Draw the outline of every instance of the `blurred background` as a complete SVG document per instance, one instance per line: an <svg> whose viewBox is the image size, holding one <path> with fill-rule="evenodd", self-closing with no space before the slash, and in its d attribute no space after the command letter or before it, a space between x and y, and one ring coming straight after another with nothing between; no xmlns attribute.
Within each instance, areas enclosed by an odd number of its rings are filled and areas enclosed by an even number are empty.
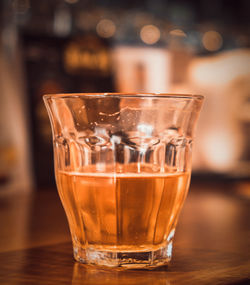
<svg viewBox="0 0 250 285"><path fill-rule="evenodd" d="M1 0L0 5L0 193L12 192L14 188L20 190L54 188L52 140L49 119L42 100L42 95L47 93L72 92L155 92L192 93L205 95L205 101L197 131L193 161L193 179L230 179L249 180L250 174L250 0L187 1L159 0L132 1L104 0Z"/></svg>

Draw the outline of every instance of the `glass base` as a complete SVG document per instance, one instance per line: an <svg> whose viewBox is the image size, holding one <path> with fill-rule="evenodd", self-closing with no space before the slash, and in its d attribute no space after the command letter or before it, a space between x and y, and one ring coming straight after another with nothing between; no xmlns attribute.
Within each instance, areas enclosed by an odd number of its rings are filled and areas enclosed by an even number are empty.
<svg viewBox="0 0 250 285"><path fill-rule="evenodd" d="M85 249L75 246L74 247L74 256L77 261L81 263L100 266L121 268L128 269L153 269L157 267L164 266L168 265L171 259L172 253L172 241L166 246L153 251L117 251L99 250L91 248L85 248Z"/></svg>

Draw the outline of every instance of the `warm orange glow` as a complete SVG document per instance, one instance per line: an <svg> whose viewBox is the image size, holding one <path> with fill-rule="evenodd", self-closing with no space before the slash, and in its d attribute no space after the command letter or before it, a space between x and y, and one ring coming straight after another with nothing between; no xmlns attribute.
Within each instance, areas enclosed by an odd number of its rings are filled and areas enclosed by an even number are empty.
<svg viewBox="0 0 250 285"><path fill-rule="evenodd" d="M72 43L65 49L64 58L64 64L67 71L70 72L82 69L94 70L98 70L106 73L109 68L109 59L106 50L99 49L93 50L95 49L89 50L91 49L84 49L81 44L73 43Z"/></svg>
<svg viewBox="0 0 250 285"><path fill-rule="evenodd" d="M154 44L159 41L160 37L160 32L159 28L153 25L146 25L144 26L143 26L140 32L140 36L142 41L145 43L150 45Z"/></svg>
<svg viewBox="0 0 250 285"><path fill-rule="evenodd" d="M150 173L149 167L141 164L139 170L137 163L128 165L120 165L114 177L107 165L105 169L107 173L96 173L96 167L87 167L81 172L76 172L56 171L59 193L68 216L72 233L76 238L78 242L77 246L85 248L86 243L93 244L93 250L109 250L113 247L118 253L127 249L137 251L145 247L148 251L155 249L155 243L162 244L171 233L174 221L179 213L187 192L187 185L191 175L187 172L166 174L168 173ZM160 199L161 197L157 191L160 186L165 199ZM97 208L93 210L93 196L95 199ZM117 212L117 205L122 205L122 210ZM82 208L84 208L83 216L78 216ZM153 204L151 197L157 197ZM122 232L119 227L122 221ZM141 189L144 190L142 196ZM119 244L116 243L119 238ZM138 208L138 200L140 204ZM142 173L138 175L141 170ZM116 195L117 192L121 194Z"/></svg>
<svg viewBox="0 0 250 285"><path fill-rule="evenodd" d="M103 19L99 21L96 27L96 31L99 36L104 38L108 38L112 37L115 33L116 31L116 27L113 21L112 21L108 19Z"/></svg>
<svg viewBox="0 0 250 285"><path fill-rule="evenodd" d="M218 32L214 31L209 31L205 33L204 34L202 38L202 42L204 47L209 51L216 51L220 49L223 43L223 40L221 36Z"/></svg>
<svg viewBox="0 0 250 285"><path fill-rule="evenodd" d="M181 37L187 37L186 33L182 30L180 29L175 29L171 31L168 33L172 36Z"/></svg>

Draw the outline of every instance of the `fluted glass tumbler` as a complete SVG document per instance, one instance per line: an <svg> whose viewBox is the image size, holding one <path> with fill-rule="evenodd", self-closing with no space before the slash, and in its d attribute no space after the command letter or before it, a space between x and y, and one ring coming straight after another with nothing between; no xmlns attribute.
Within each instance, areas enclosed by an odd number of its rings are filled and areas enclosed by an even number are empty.
<svg viewBox="0 0 250 285"><path fill-rule="evenodd" d="M59 194L66 213L72 237L74 257L79 262L88 264L112 267L133 268L145 268L149 269L168 264L172 254L172 243L179 214L188 191L191 171L191 153L194 130L204 97L197 95L158 94L129 94L103 93L101 94L67 94L45 95L44 100L51 122L53 137L55 174Z"/></svg>

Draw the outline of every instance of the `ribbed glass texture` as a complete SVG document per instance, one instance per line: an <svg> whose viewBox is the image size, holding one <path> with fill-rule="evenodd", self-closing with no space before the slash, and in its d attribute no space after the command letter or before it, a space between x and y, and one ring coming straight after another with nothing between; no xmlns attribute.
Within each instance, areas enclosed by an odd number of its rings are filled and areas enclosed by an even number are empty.
<svg viewBox="0 0 250 285"><path fill-rule="evenodd" d="M191 172L191 154L194 130L204 97L196 95L150 94L106 94L69 94L45 95L44 99L50 118L53 136L55 171L58 191L67 216L72 237L75 259L83 263L112 267L133 268L152 268L168 264L171 258L172 242L178 217L188 190Z"/></svg>

